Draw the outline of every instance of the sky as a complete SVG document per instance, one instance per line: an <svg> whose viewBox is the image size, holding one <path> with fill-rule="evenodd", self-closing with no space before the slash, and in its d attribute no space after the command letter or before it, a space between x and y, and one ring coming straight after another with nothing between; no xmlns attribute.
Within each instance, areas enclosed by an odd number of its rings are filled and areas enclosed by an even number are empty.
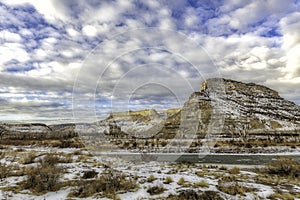
<svg viewBox="0 0 300 200"><path fill-rule="evenodd" d="M200 89L201 82L207 78L220 77L265 85L279 92L281 96L300 105L300 0L246 0L178 0L174 1L160 0L143 1L135 0L124 0L108 1L88 0L84 1L76 0L0 0L0 121L28 121L56 123L71 122L77 119L89 121L103 117L111 111L146 109L163 109L182 106L192 92Z"/></svg>

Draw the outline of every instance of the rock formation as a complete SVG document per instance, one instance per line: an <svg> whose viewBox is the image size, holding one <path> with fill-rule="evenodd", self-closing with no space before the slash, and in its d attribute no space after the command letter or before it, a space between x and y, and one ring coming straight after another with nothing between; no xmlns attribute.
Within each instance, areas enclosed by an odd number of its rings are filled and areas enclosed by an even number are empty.
<svg viewBox="0 0 300 200"><path fill-rule="evenodd" d="M193 93L183 107L184 108L196 102L198 104L199 112L199 119L198 135L200 136L209 133L210 129L218 126L222 126L218 133L213 133L223 137L243 137L250 133L259 135L260 134L275 132L278 134L293 131L299 128L300 122L300 106L279 96L278 92L264 86L251 83L244 83L227 79L215 79L207 79L201 86L201 91ZM160 133L161 137L167 137L169 138L176 134L181 123L181 111L173 115L168 117L163 128ZM216 118L220 121L216 124Z"/></svg>

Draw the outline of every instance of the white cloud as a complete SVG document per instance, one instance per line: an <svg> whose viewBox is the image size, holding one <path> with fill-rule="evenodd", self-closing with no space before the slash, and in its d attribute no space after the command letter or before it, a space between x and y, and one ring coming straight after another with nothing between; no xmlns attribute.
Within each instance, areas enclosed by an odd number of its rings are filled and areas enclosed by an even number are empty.
<svg viewBox="0 0 300 200"><path fill-rule="evenodd" d="M283 43L282 47L286 52L286 67L283 71L287 73L285 78L288 79L297 80L297 79L300 75L300 58L299 54L300 50L300 36L299 32L300 28L300 13L298 12L294 12L296 13L292 13L281 20L280 23L283 35Z"/></svg>
<svg viewBox="0 0 300 200"><path fill-rule="evenodd" d="M38 60L44 60L48 55L46 51L42 49L36 49L33 53L34 57Z"/></svg>
<svg viewBox="0 0 300 200"><path fill-rule="evenodd" d="M15 59L21 62L25 62L29 60L30 58L29 54L26 52L25 48L22 44L16 43L4 43L4 44L0 46L0 65L5 65L3 64L13 59Z"/></svg>
<svg viewBox="0 0 300 200"><path fill-rule="evenodd" d="M173 19L168 18L165 18L161 19L159 26L162 30L163 29L175 30L175 26L176 27L173 21L171 20Z"/></svg>
<svg viewBox="0 0 300 200"><path fill-rule="evenodd" d="M76 30L70 27L68 27L67 29L66 27L66 32L67 32L69 36L74 37L78 36L80 33Z"/></svg>
<svg viewBox="0 0 300 200"><path fill-rule="evenodd" d="M208 20L207 24L210 32L217 35L225 34L229 34L235 30L241 33L245 33L250 31L254 31L258 28L265 27L271 21L275 21L275 22L279 19L292 12L299 10L299 6L293 1L286 1L283 5L281 0L254 1L227 0L229 1L225 1L224 6L221 6L220 9L219 17Z"/></svg>
<svg viewBox="0 0 300 200"><path fill-rule="evenodd" d="M49 21L51 23L56 23L58 19L61 20L67 21L67 16L63 13L65 12L60 12L63 10L59 10L59 4L61 4L61 2L56 0L42 0L44 1L36 0L16 0L12 1L8 0L3 0L4 3L10 5L29 4L34 6L37 10L37 11L43 15L44 15L45 19Z"/></svg>
<svg viewBox="0 0 300 200"><path fill-rule="evenodd" d="M7 42L21 42L22 40L21 36L19 34L15 33L5 30L1 31L0 30L0 35L2 39L3 40Z"/></svg>
<svg viewBox="0 0 300 200"><path fill-rule="evenodd" d="M82 28L83 34L85 34L87 36L92 37L96 36L97 32L97 30L94 26L88 25L87 25Z"/></svg>

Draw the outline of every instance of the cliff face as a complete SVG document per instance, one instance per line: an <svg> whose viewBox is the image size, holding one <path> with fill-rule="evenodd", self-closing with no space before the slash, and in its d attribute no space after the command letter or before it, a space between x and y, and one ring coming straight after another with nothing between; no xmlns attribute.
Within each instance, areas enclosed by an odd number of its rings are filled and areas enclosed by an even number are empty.
<svg viewBox="0 0 300 200"><path fill-rule="evenodd" d="M272 129L293 129L300 125L300 107L292 102L286 100L279 96L277 92L264 86L258 85L251 83L244 83L223 79L226 94L221 98L223 111L226 117L225 126L228 130L236 128L239 126L248 126L246 128L252 131L259 129L267 130Z"/></svg>
<svg viewBox="0 0 300 200"><path fill-rule="evenodd" d="M183 107L183 109L192 104L198 104L199 113L198 121L199 121L197 133L198 137L202 137L209 132L213 132L214 128L219 129L218 132L213 133L223 137L230 137L235 136L239 137L249 133L259 133L263 134L274 131L281 132L291 131L297 129L300 123L300 107L292 102L286 100L279 96L278 92L261 85L250 83L244 83L232 80L224 79L209 79L202 83L200 92L193 93ZM182 121L181 111L167 118L164 126L160 134L161 137L166 137L176 134Z"/></svg>

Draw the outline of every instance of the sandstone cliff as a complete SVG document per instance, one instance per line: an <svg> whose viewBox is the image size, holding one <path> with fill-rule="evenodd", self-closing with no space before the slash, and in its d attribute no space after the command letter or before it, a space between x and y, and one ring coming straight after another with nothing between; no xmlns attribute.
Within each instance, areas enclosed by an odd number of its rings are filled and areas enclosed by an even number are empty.
<svg viewBox="0 0 300 200"><path fill-rule="evenodd" d="M198 104L199 114L199 124L197 133L199 137L203 136L211 131L213 131L212 128L219 128L216 126L222 126L218 133L214 132L216 134L220 137L246 137L248 134L257 135L269 133L283 134L289 132L299 129L300 121L300 106L279 96L278 92L264 86L251 83L244 83L227 79L218 79L209 79L202 83L200 92L193 93L183 107L183 109L192 104ZM166 119L165 124L159 136L170 138L176 134L182 121L181 112L183 111L181 110Z"/></svg>

